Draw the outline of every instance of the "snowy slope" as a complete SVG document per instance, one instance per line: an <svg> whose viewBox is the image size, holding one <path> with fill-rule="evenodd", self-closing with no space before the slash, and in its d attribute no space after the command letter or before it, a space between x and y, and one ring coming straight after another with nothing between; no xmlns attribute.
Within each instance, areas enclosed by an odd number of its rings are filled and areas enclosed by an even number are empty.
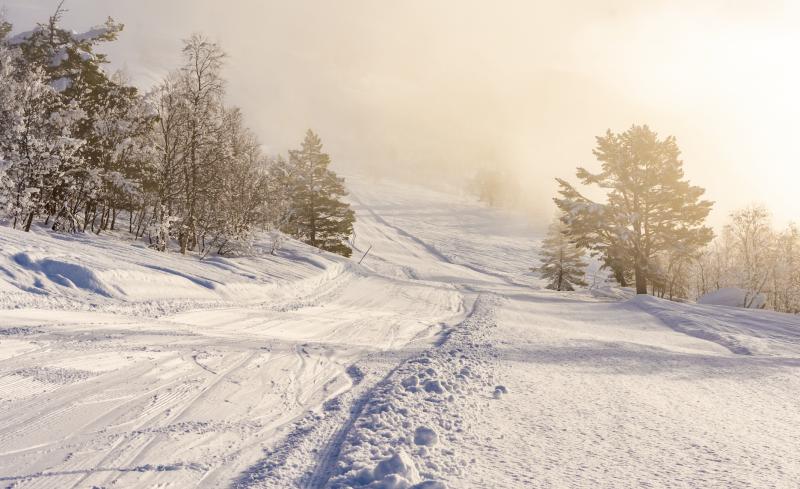
<svg viewBox="0 0 800 489"><path fill-rule="evenodd" d="M626 299L624 294L559 293L543 289L527 269L535 262L536 234L524 219L486 208L464 198L402 184L349 177L357 220L354 260L344 260L292 243L282 256L199 261L156 253L113 241L33 236L1 230L0 341L0 482L18 487L370 487L374 488L563 487L800 487L800 320L793 316L707 305L676 304L648 297Z"/></svg>
<svg viewBox="0 0 800 489"><path fill-rule="evenodd" d="M329 463L324 485L363 487L598 487L797 487L800 483L800 401L796 394L800 385L800 320L794 316L673 303L644 296L623 302L596 298L589 294L560 293L517 284L535 282L523 272L531 255L525 253L525 231L507 222L492 226L500 216L453 201L442 203L419 192L370 183L368 192L357 186L358 202L383 220L394 236L407 236L402 246L430 251L440 262L460 264L468 271L446 278L474 300L472 312L440 345L401 365L366 401L337 448L337 463ZM413 267L420 253L411 261L374 250L376 257ZM478 270L490 271L478 280L470 272ZM360 224L370 226L369 217Z"/></svg>
<svg viewBox="0 0 800 489"><path fill-rule="evenodd" d="M283 284L294 283L293 287L303 288L303 280L311 279L310 288L322 276L332 277L343 272L347 261L333 256L310 253L299 244L290 242L277 258L265 253L255 258L236 258L209 257L204 260L173 254L161 254L148 249L141 243L120 242L117 238L90 234L62 235L37 231L26 233L3 227L0 233L0 272L3 276L0 287L3 293L0 305L19 307L25 305L85 308L94 304L96 308L118 307L123 304L144 312L149 305L156 314L158 309L180 307L180 302L219 302L234 301L238 303L263 300L265 294Z"/></svg>
<svg viewBox="0 0 800 489"><path fill-rule="evenodd" d="M2 282L0 320L0 481L24 487L101 487L114 482L125 487L151 487L156 484L223 486L254 462L285 425L353 386L346 368L363 355L390 351L440 331L440 323L461 313L461 296L449 286L403 282L374 274L342 258L291 243L275 257L203 259L158 253L110 238L28 234L3 228L0 232Z"/></svg>

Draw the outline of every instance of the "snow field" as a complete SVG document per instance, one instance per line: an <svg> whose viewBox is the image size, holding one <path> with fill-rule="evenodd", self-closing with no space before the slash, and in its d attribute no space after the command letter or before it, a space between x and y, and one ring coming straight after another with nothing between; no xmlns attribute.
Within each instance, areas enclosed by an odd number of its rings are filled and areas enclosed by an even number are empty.
<svg viewBox="0 0 800 489"><path fill-rule="evenodd" d="M800 488L800 374L800 321L796 316L718 306L673 303L606 287L575 293L546 291L527 269L536 262L534 233L524 221L445 193L394 183L355 178L350 180L357 217L355 262L372 246L361 266L290 242L278 257L196 260L157 254L106 238L67 238L0 231L1 302L9 307L0 311L0 482L17 487L46 487L427 488L622 488L627 487ZM127 282L137 272L178 285L166 292ZM107 296L95 292L72 266L52 266L47 259L88 269Z"/></svg>
<svg viewBox="0 0 800 489"><path fill-rule="evenodd" d="M486 412L475 436L482 442L466 446L476 460L466 477L458 480L454 487L641 487L794 488L800 480L797 446L800 437L796 416L800 403L794 394L800 386L797 358L758 357L733 353L720 345L667 329L658 318L627 303L592 302L578 297L554 294L550 301L536 302L542 293L511 300L499 313L494 338L498 356L498 375L508 387L509 395ZM557 299L579 301L567 309Z"/></svg>

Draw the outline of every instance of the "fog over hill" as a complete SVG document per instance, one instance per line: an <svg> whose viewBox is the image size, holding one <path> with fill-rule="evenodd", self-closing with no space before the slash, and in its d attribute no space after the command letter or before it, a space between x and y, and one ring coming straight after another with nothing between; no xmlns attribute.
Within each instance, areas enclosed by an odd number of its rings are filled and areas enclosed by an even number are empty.
<svg viewBox="0 0 800 489"><path fill-rule="evenodd" d="M729 211L752 201L764 202L782 223L800 216L800 204L793 191L800 150L790 142L798 132L800 72L786 62L798 49L798 7L789 2L635 2L631 1L505 2L501 8L484 2L291 2L244 0L233 3L208 0L139 1L67 0L65 22L78 30L103 21L108 14L127 26L118 43L108 47L114 66L125 69L136 85L146 89L177 64L182 39L199 30L220 41L228 53L229 101L244 108L248 122L271 152L278 153L295 146L308 126L320 133L338 168L356 168L360 172L398 175L428 182L457 182L480 166L503 168L517 176L537 216L551 217L555 176L570 177L575 166L593 164L594 137L609 129L622 132L632 124L647 123L661 135L675 134L683 151L687 175L717 202L711 221L720 225ZM55 0L4 0L7 15L20 31L55 10Z"/></svg>

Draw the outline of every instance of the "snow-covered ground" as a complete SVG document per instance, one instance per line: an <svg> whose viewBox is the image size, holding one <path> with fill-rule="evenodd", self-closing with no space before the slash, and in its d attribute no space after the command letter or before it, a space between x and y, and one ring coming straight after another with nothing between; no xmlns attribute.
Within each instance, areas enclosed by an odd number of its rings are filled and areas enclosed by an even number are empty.
<svg viewBox="0 0 800 489"><path fill-rule="evenodd" d="M456 196L395 183L349 178L357 218L354 260L344 260L291 242L277 257L195 259L157 253L110 238L65 237L0 230L0 485L15 487L366 487L379 488L554 487L800 487L800 320L793 316L718 306L671 303L644 296L625 301L607 293L560 293L547 290L527 271L535 262L536 235L524 221Z"/></svg>

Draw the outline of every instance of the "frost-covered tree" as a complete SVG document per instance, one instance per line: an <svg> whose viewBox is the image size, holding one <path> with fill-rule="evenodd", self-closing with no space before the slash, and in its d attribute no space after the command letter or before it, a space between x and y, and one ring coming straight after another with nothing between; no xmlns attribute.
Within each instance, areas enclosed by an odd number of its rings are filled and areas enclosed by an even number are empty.
<svg viewBox="0 0 800 489"><path fill-rule="evenodd" d="M0 108L0 158L3 162L0 183L0 203L14 227L20 226L26 231L30 230L34 217L46 213L62 181L65 170L73 165L82 141L71 136L76 119L82 116L81 111L72 105L66 105L55 90L46 81L43 70L26 62L17 48L2 46L0 50L0 89L3 102Z"/></svg>
<svg viewBox="0 0 800 489"><path fill-rule="evenodd" d="M547 288L559 291L573 291L575 286L585 286L585 268L588 264L583 261L584 252L572 243L568 235L569 229L560 219L552 223L549 228L546 236L542 241L540 265L532 269L548 282Z"/></svg>
<svg viewBox="0 0 800 489"><path fill-rule="evenodd" d="M19 80L16 79L14 65L14 54L2 41L7 32L4 30L3 26L7 25L0 16L0 139L8 138L7 133L11 130L19 116L19 106L17 102L17 93L20 89ZM0 151L0 189L4 186L6 170L10 163L8 156L4 153ZM2 205L3 194L0 194L0 205Z"/></svg>
<svg viewBox="0 0 800 489"><path fill-rule="evenodd" d="M737 264L737 285L746 291L742 307L750 308L767 286L777 258L776 249L776 235L773 231L769 212L762 206L750 206L736 211L731 214L731 222L726 227L725 232L729 234L732 245L734 260Z"/></svg>
<svg viewBox="0 0 800 489"><path fill-rule="evenodd" d="M800 313L800 231L795 224L790 224L784 231L775 235L775 258L771 275L770 293L768 295L768 306L772 309L783 312Z"/></svg>
<svg viewBox="0 0 800 489"><path fill-rule="evenodd" d="M339 177L329 168L330 158L328 154L322 152L322 144L320 138L308 129L300 150L291 150L288 164L291 177L291 216L283 227L286 232L312 246L349 257L353 250L345 243L353 231L354 213L350 208L349 204L341 200L347 194L344 184L344 179Z"/></svg>
<svg viewBox="0 0 800 489"><path fill-rule="evenodd" d="M686 271L691 281L693 298L698 298L721 289L739 289L739 306L747 308L762 307L783 312L800 313L800 232L793 223L782 230L775 229L772 225L769 211L761 205L751 205L731 213L729 222L725 225L719 237L701 252Z"/></svg>
<svg viewBox="0 0 800 489"><path fill-rule="evenodd" d="M18 46L27 62L40 67L44 70L47 81L58 91L64 94L70 100L94 96L86 89L108 78L102 67L108 61L105 55L97 51L96 47L102 43L115 41L124 26L109 17L104 24L96 26L87 31L80 33L62 27L61 23L64 11L60 4L45 23L39 23L34 29L15 35L8 40L10 44Z"/></svg>
<svg viewBox="0 0 800 489"><path fill-rule="evenodd" d="M632 271L637 293L647 293L648 274L654 257L666 252L688 255L704 247L713 237L713 231L704 224L713 202L700 199L705 189L691 185L684 178L680 153L675 138L670 136L662 140L646 126L634 126L619 135L609 131L598 139L594 154L601 164L601 171L595 174L578 167L577 177L585 185L596 185L607 191L605 203L594 202L582 194L566 181L558 178L560 197L553 199L562 211L571 236L580 247L588 248L601 257L607 266L618 266L615 275L623 276Z"/></svg>
<svg viewBox="0 0 800 489"><path fill-rule="evenodd" d="M114 224L119 205L132 201L137 187L133 181L131 155L138 139L147 129L135 123L131 115L140 100L135 90L108 76L102 67L108 59L96 50L97 45L115 40L123 27L109 18L104 24L79 34L60 26L63 11L60 5L46 23L38 24L34 29L14 36L5 41L18 52L22 70L30 76L37 76L54 92L47 96L49 106L43 108L50 120L51 130L61 137L68 135L71 139L69 158L59 157L57 167L48 173L46 191L37 192L40 207L36 213L46 217L46 222L53 221L53 229L76 230L79 225L78 210L83 209L83 229L90 222L94 230L98 207L101 215L98 231Z"/></svg>
<svg viewBox="0 0 800 489"><path fill-rule="evenodd" d="M177 236L174 230L176 223L180 220L183 184L181 168L184 157L186 134L184 130L185 104L176 75L172 73L154 91L150 96L156 115L155 129L151 135L151 144L155 153L144 181L145 188L149 196L148 203L150 207L148 230L152 247L160 251L165 251L171 239ZM143 208L141 219L144 220L147 210Z"/></svg>
<svg viewBox="0 0 800 489"><path fill-rule="evenodd" d="M183 67L167 77L149 97L157 115L152 140L155 157L145 180L150 217L149 236L153 247L165 251L171 239L176 239L182 253L190 251L228 253L242 252L248 250L257 230L271 228L273 193L269 185L270 165L257 138L244 124L240 109L226 107L224 103L225 83L221 75L222 63L225 55L219 46L196 34L185 42Z"/></svg>
<svg viewBox="0 0 800 489"><path fill-rule="evenodd" d="M54 230L63 214L69 217L67 228L75 228L77 220L75 215L79 204L84 206L83 229L89 228L98 233L106 229L114 230L118 214L124 210L132 218L141 205L143 198L142 182L150 161L154 156L150 137L155 118L149 105L136 89L128 86L115 76L102 85L102 89L96 89L95 93L102 92L91 104L92 114L83 121L90 125L84 125L83 138L86 142L82 153L81 165L71 170L71 175L75 177L76 185L71 194L71 199L59 210L54 223Z"/></svg>
<svg viewBox="0 0 800 489"><path fill-rule="evenodd" d="M224 164L215 166L215 174L206 191L205 200L210 204L200 220L199 236L205 250L213 249L222 254L247 251L252 241L253 233L258 229L267 228L267 214L268 175L267 160L262 154L258 140L244 125L241 112L237 109L225 110L221 128L217 133L219 137L218 146L221 150Z"/></svg>
<svg viewBox="0 0 800 489"><path fill-rule="evenodd" d="M519 203L521 190L518 183L519 179L512 174L505 171L494 168L480 167L475 174L467 183L467 190L476 196L480 201L484 202L493 207L513 206Z"/></svg>
<svg viewBox="0 0 800 489"><path fill-rule="evenodd" d="M200 221L205 218L204 213L213 206L206 191L213 182L213 178L223 162L222 148L217 144L224 116L223 100L225 83L221 75L222 66L225 55L220 46L201 35L196 34L185 41L183 50L184 64L180 70L178 80L184 107L185 143L183 158L184 213L179 233L180 248L182 253L196 248L198 244Z"/></svg>
<svg viewBox="0 0 800 489"><path fill-rule="evenodd" d="M81 34L61 27L62 10L60 5L49 20L28 31L9 38L10 26L0 19L0 211L3 221L28 230L38 216L54 230L74 232L116 230L118 218L127 218L128 231L138 238L145 237L156 250L165 251L176 245L182 253L235 253L249 250L258 231L292 227L296 236L320 248L349 255L345 240L352 231L353 213L340 199L345 193L342 180L328 169L329 160L316 136L311 135L301 150L291 152L289 160L266 158L256 137L245 125L241 110L225 106L225 82L221 74L225 55L220 46L197 34L184 42L183 63L154 90L143 96L119 74L108 75L104 69L107 59L96 51L98 44L115 41L123 26L109 18L104 24Z"/></svg>

